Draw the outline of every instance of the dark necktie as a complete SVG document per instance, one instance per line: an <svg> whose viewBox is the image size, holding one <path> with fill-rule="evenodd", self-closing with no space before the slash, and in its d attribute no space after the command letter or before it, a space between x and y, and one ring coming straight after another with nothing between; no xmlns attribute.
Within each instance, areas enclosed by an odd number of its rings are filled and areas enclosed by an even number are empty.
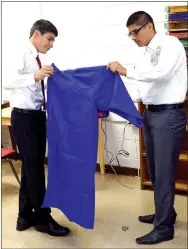
<svg viewBox="0 0 188 249"><path fill-rule="evenodd" d="M46 110L45 101L45 97L44 84L44 80L41 80L41 84L43 97L43 110L45 111ZM36 59L38 63L40 70L42 66L41 67L41 62L39 56L37 55Z"/></svg>

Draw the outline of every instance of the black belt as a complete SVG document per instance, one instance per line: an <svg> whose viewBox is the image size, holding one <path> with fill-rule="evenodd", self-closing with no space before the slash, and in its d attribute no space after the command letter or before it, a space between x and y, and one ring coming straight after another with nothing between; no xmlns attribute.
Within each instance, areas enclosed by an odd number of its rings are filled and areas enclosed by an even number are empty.
<svg viewBox="0 0 188 249"><path fill-rule="evenodd" d="M42 112L41 108L40 110L31 110L16 108L14 106L13 111L24 113L31 113Z"/></svg>
<svg viewBox="0 0 188 249"><path fill-rule="evenodd" d="M158 112L166 110L178 109L182 109L183 107L183 103L179 104L172 104L156 105L148 105L148 108L147 109L152 112Z"/></svg>

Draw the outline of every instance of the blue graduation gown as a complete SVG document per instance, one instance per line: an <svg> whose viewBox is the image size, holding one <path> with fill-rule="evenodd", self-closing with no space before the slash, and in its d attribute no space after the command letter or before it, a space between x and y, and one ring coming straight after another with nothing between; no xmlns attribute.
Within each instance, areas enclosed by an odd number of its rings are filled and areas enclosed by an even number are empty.
<svg viewBox="0 0 188 249"><path fill-rule="evenodd" d="M42 207L54 207L60 209L67 217L71 221L76 223L85 228L90 229L94 228L95 204L95 176L97 156L98 138L98 110L102 111L104 115L110 111L115 113L128 120L137 127L141 127L143 122L141 117L129 95L119 75L107 70L105 66L101 66L61 71L53 64L54 70L53 76L48 79L47 102L47 128L48 150L48 181L46 193Z"/></svg>

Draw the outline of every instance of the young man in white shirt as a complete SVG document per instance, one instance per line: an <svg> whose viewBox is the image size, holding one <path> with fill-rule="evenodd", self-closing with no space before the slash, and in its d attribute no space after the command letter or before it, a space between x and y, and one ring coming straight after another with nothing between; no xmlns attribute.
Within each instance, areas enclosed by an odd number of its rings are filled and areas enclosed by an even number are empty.
<svg viewBox="0 0 188 249"><path fill-rule="evenodd" d="M186 119L185 112L183 108L183 104L185 100L187 91L187 72L186 57L184 48L180 41L175 37L156 33L154 23L150 15L143 11L133 13L128 19L127 25L129 32L129 37L140 47L146 46L145 52L141 58L138 58L138 62L134 69L126 69L117 62L111 62L106 66L114 72L118 72L120 75L125 76L134 84L138 86L138 91L140 94L140 100L147 106L147 110L144 114L144 121L143 130L145 146L147 157L147 163L154 190L155 210L155 215L138 216L141 222L154 224L154 230L142 237L135 239L138 244L154 244L173 239L174 235L174 225L176 218L176 213L174 209L175 185L175 168L179 157L182 138L184 137L186 130Z"/></svg>
<svg viewBox="0 0 188 249"><path fill-rule="evenodd" d="M58 32L55 26L50 22L46 20L38 20L33 25L30 31L30 38L27 45L16 59L15 70L13 70L11 76L12 78L4 88L11 90L10 105L13 109L11 115L11 123L14 139L18 147L20 157L22 162L21 183L19 197L19 214L16 228L19 232L25 230L32 226L34 226L36 230L54 236L66 236L70 231L68 228L61 226L54 220L50 214L50 208L41 208L45 194L45 181L44 162L46 146L46 123L45 100L45 94L44 79L51 76L53 73L53 67L49 65L42 66L39 57L39 53L46 54L49 49L52 48L56 37L58 36Z"/></svg>

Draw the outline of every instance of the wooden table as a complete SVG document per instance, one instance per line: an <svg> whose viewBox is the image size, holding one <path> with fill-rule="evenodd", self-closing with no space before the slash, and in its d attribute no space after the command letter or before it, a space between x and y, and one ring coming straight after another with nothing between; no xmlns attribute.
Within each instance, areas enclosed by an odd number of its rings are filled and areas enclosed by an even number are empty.
<svg viewBox="0 0 188 249"><path fill-rule="evenodd" d="M104 157L104 146L103 137L102 124L102 120L103 119L99 118L99 131L98 148L99 162L100 166L100 170L101 174L105 174ZM12 136L11 122L10 120L12 108L9 107L7 108L2 109L2 126L8 126L11 140L12 146L13 149L17 151L16 144L14 143L13 134Z"/></svg>
<svg viewBox="0 0 188 249"><path fill-rule="evenodd" d="M1 110L2 112L2 125L5 126L11 126L11 122L10 119L12 108L10 107L6 108L5 108Z"/></svg>
<svg viewBox="0 0 188 249"><path fill-rule="evenodd" d="M11 127L11 120L10 120L12 108L8 107L9 108L5 108L1 110L2 112L2 121L1 119L2 123L1 122L2 126L8 126L9 132L9 133L11 140L12 147L17 153L17 147L15 142L14 141L14 140ZM17 155L18 157L18 154Z"/></svg>

